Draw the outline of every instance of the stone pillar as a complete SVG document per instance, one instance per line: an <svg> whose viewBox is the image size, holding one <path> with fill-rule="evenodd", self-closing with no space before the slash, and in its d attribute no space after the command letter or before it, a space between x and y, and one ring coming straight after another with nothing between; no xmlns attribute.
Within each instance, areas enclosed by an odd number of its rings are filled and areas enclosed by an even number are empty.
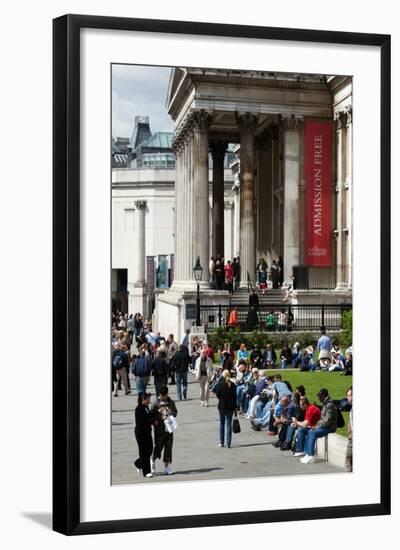
<svg viewBox="0 0 400 550"><path fill-rule="evenodd" d="M347 285L348 289L352 289L352 211L352 135L352 105L346 107L347 119L346 123L347 135L346 144L347 142L346 158L347 164L346 173L347 213L346 211L347 224L347 232L346 236L347 240L347 254L346 263L348 267L347 270Z"/></svg>
<svg viewBox="0 0 400 550"><path fill-rule="evenodd" d="M234 254L234 201L224 201L224 220L226 228L224 240L224 246L223 253L225 260L233 260Z"/></svg>
<svg viewBox="0 0 400 550"><path fill-rule="evenodd" d="M345 130L346 118L344 112L339 112L335 115L337 139L336 141L337 147L337 168L336 172L337 176L336 185L336 266L336 290L342 290L346 288L346 284L344 280L344 268L345 260L343 256L343 240L345 236L343 231L344 227L343 223L344 213L344 198L343 194L345 169Z"/></svg>
<svg viewBox="0 0 400 550"><path fill-rule="evenodd" d="M137 245L138 249L137 264L137 270L138 276L133 288L134 300L134 306L138 312L140 312L145 316L147 316L147 289L145 271L146 260L145 233L145 215L147 204L147 202L143 200L139 200L134 202L137 212Z"/></svg>
<svg viewBox="0 0 400 550"><path fill-rule="evenodd" d="M256 221L255 196L255 172L254 136L258 121L258 115L247 112L245 113L236 113L236 119L240 132L240 253L241 275L240 288L247 288L249 276L254 286L255 279L256 259L255 241Z"/></svg>
<svg viewBox="0 0 400 550"><path fill-rule="evenodd" d="M175 219L175 238L174 240L175 270L173 286L177 286L182 279L183 262L182 251L182 240L183 236L181 231L182 225L182 187L181 176L183 171L182 148L182 142L179 136L175 136L172 144L175 154L175 213L174 211Z"/></svg>
<svg viewBox="0 0 400 550"><path fill-rule="evenodd" d="M215 258L217 255L224 256L224 171L224 160L226 147L226 143L222 141L213 141L210 143L213 162L212 213L212 254Z"/></svg>
<svg viewBox="0 0 400 550"><path fill-rule="evenodd" d="M303 129L303 117L298 116L283 117L284 133L283 137L284 151L284 221L283 250L284 272L284 280L289 281L292 275L293 266L299 265L299 196L300 172L300 133Z"/></svg>
<svg viewBox="0 0 400 550"><path fill-rule="evenodd" d="M235 182L233 187L234 195L234 235L233 254L235 258L239 255L240 243L240 178L239 174L235 174Z"/></svg>
<svg viewBox="0 0 400 550"><path fill-rule="evenodd" d="M208 158L209 140L208 131L212 118L212 113L202 110L193 112L193 161L194 165L193 178L193 192L192 196L193 212L193 232L191 245L194 259L200 258L200 262L203 268L203 274L201 286L205 287L209 287L209 262L210 258L209 249L209 219Z"/></svg>

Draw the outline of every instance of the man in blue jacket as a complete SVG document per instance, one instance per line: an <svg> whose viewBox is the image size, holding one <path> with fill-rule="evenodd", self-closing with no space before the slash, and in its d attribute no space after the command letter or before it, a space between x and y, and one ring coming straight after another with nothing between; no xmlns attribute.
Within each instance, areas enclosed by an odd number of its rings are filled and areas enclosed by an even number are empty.
<svg viewBox="0 0 400 550"><path fill-rule="evenodd" d="M141 349L138 356L132 364L131 371L132 375L135 376L136 387L137 395L139 396L145 393L149 379L150 373L150 364L149 360L146 356L144 349Z"/></svg>

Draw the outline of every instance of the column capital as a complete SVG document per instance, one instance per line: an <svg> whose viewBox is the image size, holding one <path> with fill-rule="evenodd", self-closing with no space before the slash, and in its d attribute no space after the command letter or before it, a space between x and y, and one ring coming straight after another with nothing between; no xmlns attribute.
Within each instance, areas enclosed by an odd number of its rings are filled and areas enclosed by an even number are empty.
<svg viewBox="0 0 400 550"><path fill-rule="evenodd" d="M214 162L222 161L224 159L227 146L227 142L226 142L222 140L211 140L209 144L210 146L211 154Z"/></svg>
<svg viewBox="0 0 400 550"><path fill-rule="evenodd" d="M304 127L304 117L301 115L297 115L291 114L293 115L282 115L282 120L283 128L286 130L298 130Z"/></svg>
<svg viewBox="0 0 400 550"><path fill-rule="evenodd" d="M345 112L347 116L346 125L348 128L352 123L352 105L347 105L345 108Z"/></svg>
<svg viewBox="0 0 400 550"><path fill-rule="evenodd" d="M198 111L192 111L190 118L187 122L190 124L190 128L195 131L202 132L207 132L209 128L213 118L213 111L207 111L202 109Z"/></svg>
<svg viewBox="0 0 400 550"><path fill-rule="evenodd" d="M235 114L236 122L238 127L241 132L247 132L254 133L258 125L259 115L254 113L248 112L240 112L236 111Z"/></svg>
<svg viewBox="0 0 400 550"><path fill-rule="evenodd" d="M224 208L228 210L233 208L234 206L234 202L232 201L225 201L224 204Z"/></svg>
<svg viewBox="0 0 400 550"><path fill-rule="evenodd" d="M147 205L147 201L143 200L139 200L134 202L135 205L138 210L145 210Z"/></svg>
<svg viewBox="0 0 400 550"><path fill-rule="evenodd" d="M334 116L334 119L336 123L337 131L341 130L342 129L346 126L347 117L347 113L343 110L342 111L336 112Z"/></svg>

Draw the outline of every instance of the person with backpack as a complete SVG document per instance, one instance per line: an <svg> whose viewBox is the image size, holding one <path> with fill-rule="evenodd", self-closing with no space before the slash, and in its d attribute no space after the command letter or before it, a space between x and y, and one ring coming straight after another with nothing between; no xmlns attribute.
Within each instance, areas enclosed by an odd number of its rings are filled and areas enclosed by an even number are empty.
<svg viewBox="0 0 400 550"><path fill-rule="evenodd" d="M166 385L168 376L169 368L166 358L166 353L164 353L158 349L156 353L156 357L152 361L150 366L151 370L151 373L154 377L154 382L156 394L159 395L161 387Z"/></svg>
<svg viewBox="0 0 400 550"><path fill-rule="evenodd" d="M122 345L118 342L114 344L115 350L112 356L112 367L116 375L115 379L114 388L114 396L118 398L118 386L122 381L125 391L125 396L131 393L128 383L129 360L126 352L122 350Z"/></svg>
<svg viewBox="0 0 400 550"><path fill-rule="evenodd" d="M231 379L231 374L229 370L224 370L222 374L222 381L217 390L216 395L218 399L218 406L220 422L219 423L219 434L220 440L219 447L225 447L225 433L226 435L226 444L227 448L231 448L233 415L236 410L237 405L236 400L236 385Z"/></svg>
<svg viewBox="0 0 400 550"><path fill-rule="evenodd" d="M308 430L304 445L304 450L305 456L299 460L303 464L309 464L314 462L315 447L315 443L318 438L324 437L330 433L336 432L338 425L338 410L336 405L329 395L329 391L325 388L321 388L317 394L318 399L322 404L321 414L320 418L314 427Z"/></svg>
<svg viewBox="0 0 400 550"><path fill-rule="evenodd" d="M132 364L131 371L132 375L135 376L136 387L137 395L139 396L147 391L146 390L150 374L150 361L146 356L146 352L144 348L140 348L139 355Z"/></svg>

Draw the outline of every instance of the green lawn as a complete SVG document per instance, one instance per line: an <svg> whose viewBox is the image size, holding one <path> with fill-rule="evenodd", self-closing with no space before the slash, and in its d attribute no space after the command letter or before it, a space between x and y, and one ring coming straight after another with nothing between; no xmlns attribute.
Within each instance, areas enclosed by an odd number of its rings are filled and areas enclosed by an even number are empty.
<svg viewBox="0 0 400 550"><path fill-rule="evenodd" d="M332 399L341 399L346 397L346 391L352 384L352 376L344 376L337 372L324 372L320 371L310 372L301 372L297 369L276 369L266 371L272 375L278 372L281 374L283 380L289 381L292 386L293 390L299 385L304 385L308 399L312 402L314 401L318 402L317 393L323 386L329 390ZM338 428L337 433L347 437L347 427L349 412L343 412L343 416L345 421L345 426L342 428Z"/></svg>

